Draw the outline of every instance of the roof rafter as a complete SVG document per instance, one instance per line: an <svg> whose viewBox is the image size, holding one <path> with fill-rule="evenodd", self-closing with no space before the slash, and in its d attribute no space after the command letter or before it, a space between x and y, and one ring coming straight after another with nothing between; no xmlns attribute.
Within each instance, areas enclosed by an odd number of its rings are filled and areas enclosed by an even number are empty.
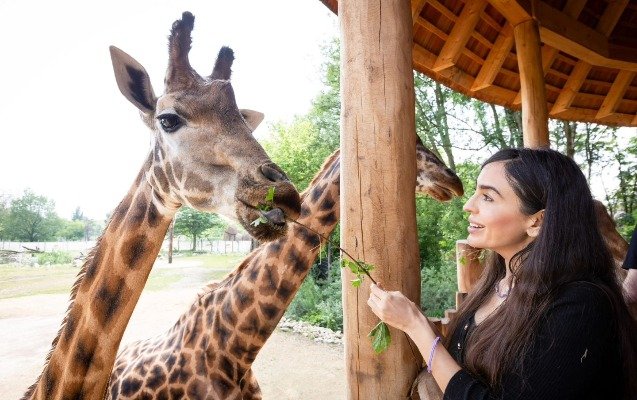
<svg viewBox="0 0 637 400"><path fill-rule="evenodd" d="M635 72L622 70L618 74L615 80L607 94L602 105L597 113L596 118L604 118L616 112L616 110L625 93L635 76Z"/></svg>
<svg viewBox="0 0 637 400"><path fill-rule="evenodd" d="M453 27L446 42L441 50L437 60L432 69L437 72L455 65L458 58L470 37L480 18L482 11L487 4L485 0L473 0L466 3L461 13Z"/></svg>

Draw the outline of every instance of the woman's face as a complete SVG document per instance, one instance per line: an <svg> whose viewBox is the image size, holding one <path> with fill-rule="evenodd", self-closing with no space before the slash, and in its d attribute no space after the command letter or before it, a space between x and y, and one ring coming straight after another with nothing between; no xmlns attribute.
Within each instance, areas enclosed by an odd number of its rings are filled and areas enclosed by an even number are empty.
<svg viewBox="0 0 637 400"><path fill-rule="evenodd" d="M506 178L504 162L496 162L485 165L478 177L476 191L463 207L464 211L469 212L468 243L471 247L493 250L504 258L508 263L511 257L530 243L533 239L527 232L534 224L537 218L525 215L520 211L520 201Z"/></svg>

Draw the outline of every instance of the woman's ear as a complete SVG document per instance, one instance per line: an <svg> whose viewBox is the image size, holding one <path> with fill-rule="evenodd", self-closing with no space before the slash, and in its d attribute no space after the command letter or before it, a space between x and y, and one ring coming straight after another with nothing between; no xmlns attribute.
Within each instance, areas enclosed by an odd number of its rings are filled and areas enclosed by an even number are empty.
<svg viewBox="0 0 637 400"><path fill-rule="evenodd" d="M533 238L537 237L540 231L544 216L544 208L529 217L530 225L527 229L527 235Z"/></svg>

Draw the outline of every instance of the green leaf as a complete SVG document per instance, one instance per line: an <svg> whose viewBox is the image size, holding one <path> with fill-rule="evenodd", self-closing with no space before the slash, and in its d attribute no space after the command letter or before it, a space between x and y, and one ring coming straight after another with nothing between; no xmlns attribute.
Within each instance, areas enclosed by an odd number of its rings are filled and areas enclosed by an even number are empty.
<svg viewBox="0 0 637 400"><path fill-rule="evenodd" d="M371 339L372 343L372 348L374 349L375 353L379 354L383 352L390 346L391 342L391 335L388 327L385 323L381 321L372 329L368 335Z"/></svg>
<svg viewBox="0 0 637 400"><path fill-rule="evenodd" d="M363 278L359 276L358 278L352 280L351 282L353 287L359 288L363 281Z"/></svg>
<svg viewBox="0 0 637 400"><path fill-rule="evenodd" d="M266 204L270 204L274 202L275 187L270 187L268 190L268 191L265 198Z"/></svg>
<svg viewBox="0 0 637 400"><path fill-rule="evenodd" d="M268 223L268 219L263 216L261 216L251 222L251 225L256 227L262 224Z"/></svg>
<svg viewBox="0 0 637 400"><path fill-rule="evenodd" d="M465 255L461 256L459 261L462 266L466 266L467 264L467 260L465 256L463 256Z"/></svg>

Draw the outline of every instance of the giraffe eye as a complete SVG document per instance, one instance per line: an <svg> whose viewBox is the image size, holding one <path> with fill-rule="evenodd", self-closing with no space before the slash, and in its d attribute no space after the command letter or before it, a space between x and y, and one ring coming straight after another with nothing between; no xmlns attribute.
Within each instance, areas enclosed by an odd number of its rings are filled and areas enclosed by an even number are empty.
<svg viewBox="0 0 637 400"><path fill-rule="evenodd" d="M163 130L168 133L172 133L176 131L183 125L183 121L179 116L175 114L168 113L164 114L158 116L157 118Z"/></svg>

